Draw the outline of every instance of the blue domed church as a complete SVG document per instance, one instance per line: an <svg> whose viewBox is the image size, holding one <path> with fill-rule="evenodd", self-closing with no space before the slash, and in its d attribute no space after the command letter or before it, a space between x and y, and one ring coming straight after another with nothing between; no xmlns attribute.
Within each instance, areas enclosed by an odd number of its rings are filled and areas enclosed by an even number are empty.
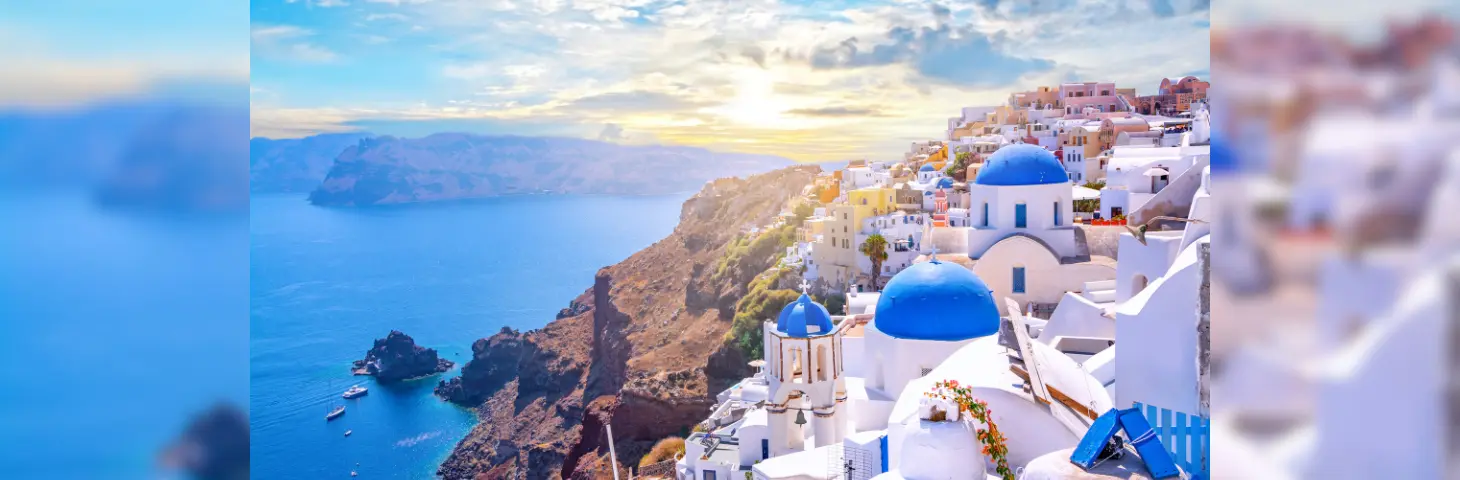
<svg viewBox="0 0 1460 480"><path fill-rule="evenodd" d="M866 387L895 397L910 381L926 374L959 348L976 339L998 334L1001 319L997 301L983 281L968 269L955 263L933 260L914 264L893 277L882 291L875 307L875 316L866 330Z"/></svg>
<svg viewBox="0 0 1460 480"><path fill-rule="evenodd" d="M774 456L806 449L805 440L810 435L818 447L840 443L846 433L843 406L847 399L844 370L845 363L842 338L850 323L836 324L824 306L812 300L806 292L808 285L803 282L801 295L782 309L774 324L764 324L765 378L767 386L765 454ZM799 412L804 421L810 412L809 424L792 422Z"/></svg>
<svg viewBox="0 0 1460 480"><path fill-rule="evenodd" d="M968 239L968 254L970 258L979 259L997 242L1011 235L1023 235L1039 239L1049 247L1058 258L1077 256L1073 224L1073 190L1064 168L1053 153L1040 146L1029 144L1010 144L999 149L986 160L969 186L969 225L973 226Z"/></svg>

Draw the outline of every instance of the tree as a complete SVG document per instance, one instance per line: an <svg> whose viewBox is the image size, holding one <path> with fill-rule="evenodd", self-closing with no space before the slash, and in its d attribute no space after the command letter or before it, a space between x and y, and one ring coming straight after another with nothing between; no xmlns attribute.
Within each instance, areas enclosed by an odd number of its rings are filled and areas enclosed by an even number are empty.
<svg viewBox="0 0 1460 480"><path fill-rule="evenodd" d="M882 263L889 258L886 250L888 245L886 239L879 234L871 234L859 247L859 251L868 257L872 264L871 282L873 291L878 289L877 280L880 275Z"/></svg>
<svg viewBox="0 0 1460 480"><path fill-rule="evenodd" d="M809 202L801 202L793 208L793 213L796 218L796 224L799 225L803 224L805 220L812 216L816 207L816 206Z"/></svg>
<svg viewBox="0 0 1460 480"><path fill-rule="evenodd" d="M971 152L960 152L955 155L954 161L945 169L944 174L958 181L966 181L966 170L972 158Z"/></svg>

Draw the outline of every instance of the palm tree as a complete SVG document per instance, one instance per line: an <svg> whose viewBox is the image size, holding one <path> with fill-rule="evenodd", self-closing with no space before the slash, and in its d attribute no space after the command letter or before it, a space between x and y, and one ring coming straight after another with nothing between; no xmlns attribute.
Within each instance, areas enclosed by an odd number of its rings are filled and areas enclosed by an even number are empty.
<svg viewBox="0 0 1460 480"><path fill-rule="evenodd" d="M859 252L867 256L872 263L871 286L874 291L878 289L877 280L880 275L882 263L889 258L886 249L888 244L885 238L879 234L871 234L867 238L859 247Z"/></svg>

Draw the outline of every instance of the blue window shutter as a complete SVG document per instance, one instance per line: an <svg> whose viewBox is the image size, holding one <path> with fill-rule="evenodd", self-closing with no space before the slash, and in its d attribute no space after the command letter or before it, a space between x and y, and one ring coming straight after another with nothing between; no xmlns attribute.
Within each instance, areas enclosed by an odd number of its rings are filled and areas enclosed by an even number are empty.
<svg viewBox="0 0 1460 480"><path fill-rule="evenodd" d="M768 439L762 439L761 445L762 449L762 460L766 459L770 456L768 454L769 448L769 443Z"/></svg>
<svg viewBox="0 0 1460 480"><path fill-rule="evenodd" d="M1060 203L1057 201L1053 203L1053 211L1054 225L1057 226L1061 225L1061 215Z"/></svg>
<svg viewBox="0 0 1460 480"><path fill-rule="evenodd" d="M1015 212L1016 228L1027 228L1027 204L1015 204Z"/></svg>
<svg viewBox="0 0 1460 480"><path fill-rule="evenodd" d="M988 228L990 219L989 218L989 205L986 201L983 205L983 226Z"/></svg>
<svg viewBox="0 0 1460 480"><path fill-rule="evenodd" d="M1013 293L1025 293L1025 267L1015 267L1013 270L1013 288L1012 286Z"/></svg>

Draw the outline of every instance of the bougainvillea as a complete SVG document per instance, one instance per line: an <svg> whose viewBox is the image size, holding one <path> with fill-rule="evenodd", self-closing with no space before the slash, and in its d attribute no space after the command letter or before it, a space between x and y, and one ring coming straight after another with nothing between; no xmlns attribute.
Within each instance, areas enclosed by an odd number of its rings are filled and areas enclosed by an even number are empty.
<svg viewBox="0 0 1460 480"><path fill-rule="evenodd" d="M935 383L933 390L924 394L931 398L936 398L955 403L960 410L988 427L984 428L975 424L976 438L983 444L982 453L992 459L996 465L996 472L1005 480L1015 480L1014 474L1008 465L1005 438L993 421L987 403L972 396L971 389L961 385L955 380L946 380Z"/></svg>

